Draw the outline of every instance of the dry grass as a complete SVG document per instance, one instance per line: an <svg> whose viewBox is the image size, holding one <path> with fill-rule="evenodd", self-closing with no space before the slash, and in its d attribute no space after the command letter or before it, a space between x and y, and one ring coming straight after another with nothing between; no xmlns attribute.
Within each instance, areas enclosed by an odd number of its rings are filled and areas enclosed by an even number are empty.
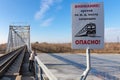
<svg viewBox="0 0 120 80"><path fill-rule="evenodd" d="M51 53L57 53L70 52L71 51L70 46L70 44L69 43L59 44L45 43L40 43L36 44L32 44L32 48L35 49L37 49L38 52L42 52Z"/></svg>
<svg viewBox="0 0 120 80"><path fill-rule="evenodd" d="M100 53L120 53L120 43L105 43L104 49L98 50L94 50L91 52Z"/></svg>
<svg viewBox="0 0 120 80"><path fill-rule="evenodd" d="M47 43L43 42L45 43L32 43L32 48L37 50L37 52L41 53L39 52L52 53L85 53L85 50L75 50L71 49L71 44L69 43L63 43L59 44L61 43L56 44L52 43ZM105 45L104 49L99 49L101 50L97 49L99 50L91 50L92 53L119 53L120 55L120 43L105 43ZM0 44L0 54L5 53L6 48L6 44Z"/></svg>
<svg viewBox="0 0 120 80"><path fill-rule="evenodd" d="M1 54L5 53L6 49L6 44L0 44L0 54Z"/></svg>
<svg viewBox="0 0 120 80"><path fill-rule="evenodd" d="M34 43L33 45L32 43L32 48L37 50L37 52L41 52L52 53L85 53L85 50L75 50L71 49L71 44L69 43L58 44L50 43ZM120 53L120 43L105 43L105 45L104 49L99 49L101 50L97 49L99 50L91 50L92 53Z"/></svg>

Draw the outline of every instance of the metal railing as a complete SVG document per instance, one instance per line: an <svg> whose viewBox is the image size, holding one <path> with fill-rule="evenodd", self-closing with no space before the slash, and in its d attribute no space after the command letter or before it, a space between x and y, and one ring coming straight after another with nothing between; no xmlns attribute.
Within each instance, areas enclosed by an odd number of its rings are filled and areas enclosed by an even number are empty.
<svg viewBox="0 0 120 80"><path fill-rule="evenodd" d="M35 66L36 64L35 68L37 79L38 80L58 80L52 73L41 61L36 55L35 57Z"/></svg>

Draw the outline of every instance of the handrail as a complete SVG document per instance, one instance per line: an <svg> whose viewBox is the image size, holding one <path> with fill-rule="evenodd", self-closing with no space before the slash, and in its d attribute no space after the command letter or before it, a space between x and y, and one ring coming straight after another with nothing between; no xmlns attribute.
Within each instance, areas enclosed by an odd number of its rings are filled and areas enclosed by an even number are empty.
<svg viewBox="0 0 120 80"><path fill-rule="evenodd" d="M36 55L35 57L36 61L37 61L39 66L43 71L48 78L50 80L58 80L52 73L52 71L51 73L49 69L48 71L48 69L41 61ZM42 75L41 73L40 75Z"/></svg>

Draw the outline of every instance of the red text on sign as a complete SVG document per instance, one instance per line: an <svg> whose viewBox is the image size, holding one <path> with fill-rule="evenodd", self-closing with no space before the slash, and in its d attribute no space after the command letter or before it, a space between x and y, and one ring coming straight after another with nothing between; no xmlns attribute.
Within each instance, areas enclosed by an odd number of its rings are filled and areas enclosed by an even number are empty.
<svg viewBox="0 0 120 80"><path fill-rule="evenodd" d="M88 45L93 44L97 45L100 44L100 40L76 40L75 43L76 45L83 44Z"/></svg>
<svg viewBox="0 0 120 80"><path fill-rule="evenodd" d="M86 5L75 5L75 8L87 8L90 7L88 8L100 7L100 4L90 4Z"/></svg>

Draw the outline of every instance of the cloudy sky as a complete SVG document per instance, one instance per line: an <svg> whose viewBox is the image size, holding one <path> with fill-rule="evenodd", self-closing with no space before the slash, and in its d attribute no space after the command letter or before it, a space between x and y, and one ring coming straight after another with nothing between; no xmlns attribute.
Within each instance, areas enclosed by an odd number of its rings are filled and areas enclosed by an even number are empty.
<svg viewBox="0 0 120 80"><path fill-rule="evenodd" d="M0 0L0 43L6 43L7 41L9 30L9 25L13 24L13 25L17 24L18 25L28 25L28 23L31 27L31 42L37 42L35 41L44 42L57 42L55 43L71 42L72 29L71 10L71 5L72 3L85 2L104 2L105 26L105 41L108 42L114 42L119 41L120 35L120 21L119 23L120 15L120 9L119 11L120 5L120 0Z"/></svg>

